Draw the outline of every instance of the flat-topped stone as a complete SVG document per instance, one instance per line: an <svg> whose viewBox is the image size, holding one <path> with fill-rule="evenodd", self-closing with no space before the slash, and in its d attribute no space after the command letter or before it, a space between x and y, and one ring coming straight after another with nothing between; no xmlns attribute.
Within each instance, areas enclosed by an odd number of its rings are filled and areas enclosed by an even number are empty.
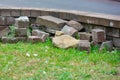
<svg viewBox="0 0 120 80"><path fill-rule="evenodd" d="M58 18L51 16L38 16L36 22L37 24L45 26L49 28L57 30L61 30L64 25L65 25L66 21L59 18Z"/></svg>

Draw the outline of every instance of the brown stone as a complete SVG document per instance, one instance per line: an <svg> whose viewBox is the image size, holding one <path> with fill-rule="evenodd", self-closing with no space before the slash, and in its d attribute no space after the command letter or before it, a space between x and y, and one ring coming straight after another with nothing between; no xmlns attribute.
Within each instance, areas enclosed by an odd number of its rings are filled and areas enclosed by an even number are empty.
<svg viewBox="0 0 120 80"><path fill-rule="evenodd" d="M1 26L5 25L6 20L5 17L1 16L0 17L0 24Z"/></svg>
<svg viewBox="0 0 120 80"><path fill-rule="evenodd" d="M17 17L20 16L20 10L11 10L11 16Z"/></svg>
<svg viewBox="0 0 120 80"><path fill-rule="evenodd" d="M27 29L25 28L15 28L15 36L18 37L27 37Z"/></svg>
<svg viewBox="0 0 120 80"><path fill-rule="evenodd" d="M77 30L72 27L71 27L67 25L65 25L61 31L66 34L72 36L74 36L77 32Z"/></svg>
<svg viewBox="0 0 120 80"><path fill-rule="evenodd" d="M104 42L106 39L106 35L104 30L100 29L93 29L92 32L92 40L95 42Z"/></svg>
<svg viewBox="0 0 120 80"><path fill-rule="evenodd" d="M52 16L41 16L37 17L36 23L40 25L46 26L46 27L50 29L61 30L65 24L66 22L66 21Z"/></svg>
<svg viewBox="0 0 120 80"><path fill-rule="evenodd" d="M7 10L2 10L1 12L1 16L11 16L11 13L9 9L5 9Z"/></svg>
<svg viewBox="0 0 120 80"><path fill-rule="evenodd" d="M21 10L21 16L26 16L30 17L30 10Z"/></svg>
<svg viewBox="0 0 120 80"><path fill-rule="evenodd" d="M55 36L60 36L65 34L61 31L56 31Z"/></svg>
<svg viewBox="0 0 120 80"><path fill-rule="evenodd" d="M79 32L78 35L80 36L80 40L86 40L91 41L91 39L92 35L90 33L84 32Z"/></svg>
<svg viewBox="0 0 120 80"><path fill-rule="evenodd" d="M22 16L16 19L15 20L15 27L21 28L25 28L29 27L29 18L26 16Z"/></svg>
<svg viewBox="0 0 120 80"><path fill-rule="evenodd" d="M6 25L13 25L15 23L15 19L12 17L6 17Z"/></svg>
<svg viewBox="0 0 120 80"><path fill-rule="evenodd" d="M90 52L90 42L87 40L80 40L78 46L78 50L86 51Z"/></svg>
<svg viewBox="0 0 120 80"><path fill-rule="evenodd" d="M42 42L42 39L38 36L29 36L28 39L29 42L33 42L34 43L38 42Z"/></svg>
<svg viewBox="0 0 120 80"><path fill-rule="evenodd" d="M35 10L37 11L33 10L31 10L31 17L35 17L40 16L40 11Z"/></svg>
<svg viewBox="0 0 120 80"><path fill-rule="evenodd" d="M83 27L79 22L72 20L70 21L69 22L68 20L67 25L74 28L79 31L83 29Z"/></svg>

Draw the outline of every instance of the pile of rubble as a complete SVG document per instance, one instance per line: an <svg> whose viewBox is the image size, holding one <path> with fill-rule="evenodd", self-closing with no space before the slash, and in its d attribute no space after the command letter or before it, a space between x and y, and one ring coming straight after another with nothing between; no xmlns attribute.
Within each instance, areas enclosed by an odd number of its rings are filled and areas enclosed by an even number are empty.
<svg viewBox="0 0 120 80"><path fill-rule="evenodd" d="M79 50L84 50L88 52L90 52L92 43L94 45L100 45L100 50L103 50L105 48L110 51L112 50L113 46L112 41L107 41L106 38L106 34L104 30L100 29L94 29L90 32L92 33L88 33L84 31L84 26L83 26L78 22L74 20L68 21L64 20L51 16L38 16L35 24L32 24L29 28L30 23L29 22L29 18L25 16L22 16L16 19L15 20L15 36L11 38L9 37L2 37L2 42L5 43L14 43L20 41L27 41L35 43L36 42L45 42L48 37L52 39L52 42L56 47L61 48L72 48L70 47L77 48ZM28 35L28 29L31 29L31 35Z"/></svg>

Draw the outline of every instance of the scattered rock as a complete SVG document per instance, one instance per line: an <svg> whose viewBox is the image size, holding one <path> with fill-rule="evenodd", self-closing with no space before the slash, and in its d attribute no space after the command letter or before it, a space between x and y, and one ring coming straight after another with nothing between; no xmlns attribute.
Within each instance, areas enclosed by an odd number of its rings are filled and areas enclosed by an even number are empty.
<svg viewBox="0 0 120 80"><path fill-rule="evenodd" d="M15 19L15 27L20 28L25 28L29 27L29 18L26 16L20 16L19 18Z"/></svg>
<svg viewBox="0 0 120 80"><path fill-rule="evenodd" d="M61 30L64 25L65 25L66 21L52 16L38 16L36 22L38 25L42 25L48 27L46 28L57 30Z"/></svg>
<svg viewBox="0 0 120 80"><path fill-rule="evenodd" d="M73 47L77 47L77 46L79 42L79 40L77 40L69 35L60 35L62 36L57 36L52 39L53 44L57 47L62 48L68 48Z"/></svg>
<svg viewBox="0 0 120 80"><path fill-rule="evenodd" d="M90 33L84 32L79 32L78 35L80 36L80 40L86 40L91 41L91 39L92 35Z"/></svg>
<svg viewBox="0 0 120 80"><path fill-rule="evenodd" d="M93 41L99 43L97 42L102 42L106 41L106 35L104 30L100 29L93 29L92 32L92 39Z"/></svg>
<svg viewBox="0 0 120 80"><path fill-rule="evenodd" d="M18 37L27 37L27 29L25 28L15 28L15 36Z"/></svg>
<svg viewBox="0 0 120 80"><path fill-rule="evenodd" d="M87 40L80 40L78 46L78 50L80 50L90 52L90 42Z"/></svg>
<svg viewBox="0 0 120 80"><path fill-rule="evenodd" d="M55 36L60 36L65 34L61 31L56 31Z"/></svg>
<svg viewBox="0 0 120 80"><path fill-rule="evenodd" d="M72 27L71 27L67 25L65 25L61 31L66 34L71 36L75 36L75 35L77 32L77 30Z"/></svg>
<svg viewBox="0 0 120 80"><path fill-rule="evenodd" d="M113 47L113 45L112 41L105 41L107 42L103 42L101 45L99 50L102 51L100 50L106 49L108 51L112 51Z"/></svg>
<svg viewBox="0 0 120 80"><path fill-rule="evenodd" d="M67 25L74 28L79 31L83 29L83 27L79 22L72 20L71 20L67 22Z"/></svg>

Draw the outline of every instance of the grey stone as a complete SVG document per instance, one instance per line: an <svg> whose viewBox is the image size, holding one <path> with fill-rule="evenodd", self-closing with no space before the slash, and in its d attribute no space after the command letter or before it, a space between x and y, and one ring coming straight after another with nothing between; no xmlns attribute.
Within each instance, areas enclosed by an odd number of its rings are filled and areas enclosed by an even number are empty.
<svg viewBox="0 0 120 80"><path fill-rule="evenodd" d="M50 29L61 30L66 23L66 21L52 16L40 16L38 17L37 18L36 22L38 25L42 25L45 26Z"/></svg>
<svg viewBox="0 0 120 80"><path fill-rule="evenodd" d="M116 47L120 48L120 38L113 38L113 45Z"/></svg>
<svg viewBox="0 0 120 80"><path fill-rule="evenodd" d="M26 16L22 16L16 19L15 20L15 27L21 28L25 28L29 27L29 18Z"/></svg>
<svg viewBox="0 0 120 80"><path fill-rule="evenodd" d="M74 38L69 35L60 35L62 36L57 36L53 38L52 37L52 42L56 47L60 48L64 48L67 49L65 48L77 47L77 46L79 42L80 41Z"/></svg>
<svg viewBox="0 0 120 80"><path fill-rule="evenodd" d="M109 51L112 51L113 47L113 45L112 41L105 41L107 42L103 42L101 45L99 50L101 51L101 50L105 49Z"/></svg>
<svg viewBox="0 0 120 80"><path fill-rule="evenodd" d="M11 17L6 17L6 25L11 25L15 24L15 18Z"/></svg>
<svg viewBox="0 0 120 80"><path fill-rule="evenodd" d="M2 43L14 43L18 42L16 38L14 37L2 37L2 40L1 38Z"/></svg>
<svg viewBox="0 0 120 80"><path fill-rule="evenodd" d="M87 40L80 40L78 46L78 50L82 51L80 50L90 52L90 47L91 49L90 44L91 43Z"/></svg>
<svg viewBox="0 0 120 80"><path fill-rule="evenodd" d="M66 34L72 36L74 36L78 31L72 27L71 27L67 25L65 25L61 31Z"/></svg>
<svg viewBox="0 0 120 80"><path fill-rule="evenodd" d="M6 21L5 17L1 16L0 17L0 24L1 26L5 25L5 21Z"/></svg>
<svg viewBox="0 0 120 80"><path fill-rule="evenodd" d="M92 40L95 42L102 42L106 41L106 35L104 30L100 29L93 29L92 32Z"/></svg>
<svg viewBox="0 0 120 80"><path fill-rule="evenodd" d="M38 36L29 36L28 39L28 41L33 43L40 42L45 42Z"/></svg>
<svg viewBox="0 0 120 80"><path fill-rule="evenodd" d="M15 28L15 36L18 37L27 37L27 29L25 28Z"/></svg>
<svg viewBox="0 0 120 80"><path fill-rule="evenodd" d="M67 22L67 25L74 28L79 31L83 29L82 23L81 25L79 22L72 20L71 20Z"/></svg>

